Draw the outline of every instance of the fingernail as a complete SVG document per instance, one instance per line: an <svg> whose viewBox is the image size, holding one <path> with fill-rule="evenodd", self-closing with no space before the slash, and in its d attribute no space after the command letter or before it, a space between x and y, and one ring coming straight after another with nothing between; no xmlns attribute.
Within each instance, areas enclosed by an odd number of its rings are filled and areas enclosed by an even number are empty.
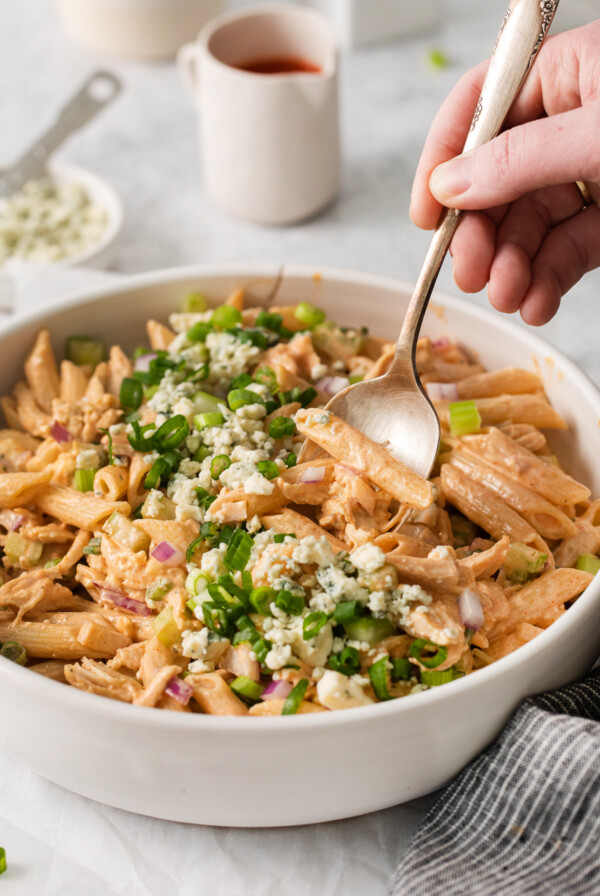
<svg viewBox="0 0 600 896"><path fill-rule="evenodd" d="M461 156L442 164L435 168L430 177L430 188L436 199L444 203L465 193L472 186L471 175L471 159L467 156Z"/></svg>

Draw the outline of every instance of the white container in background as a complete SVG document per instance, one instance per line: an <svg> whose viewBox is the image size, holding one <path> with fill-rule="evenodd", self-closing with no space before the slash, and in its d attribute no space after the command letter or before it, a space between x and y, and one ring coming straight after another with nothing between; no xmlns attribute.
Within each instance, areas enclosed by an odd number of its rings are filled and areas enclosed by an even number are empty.
<svg viewBox="0 0 600 896"><path fill-rule="evenodd" d="M208 23L195 42L183 46L178 55L179 70L200 116L200 139L204 180L209 197L228 213L262 224L289 224L310 217L331 202L338 190L340 163L336 42L328 20L315 11L296 4L272 4L229 12ZM315 70L289 69L267 74L243 67L246 63L278 61L311 65Z"/></svg>
<svg viewBox="0 0 600 896"><path fill-rule="evenodd" d="M348 49L363 44L397 38L433 27L439 24L442 18L442 0L303 0L306 4L324 13L331 21L341 46Z"/></svg>
<svg viewBox="0 0 600 896"><path fill-rule="evenodd" d="M223 0L55 0L58 12L67 33L74 41L96 52L126 58L150 61L174 56L181 45L195 37L204 24L223 9Z"/></svg>

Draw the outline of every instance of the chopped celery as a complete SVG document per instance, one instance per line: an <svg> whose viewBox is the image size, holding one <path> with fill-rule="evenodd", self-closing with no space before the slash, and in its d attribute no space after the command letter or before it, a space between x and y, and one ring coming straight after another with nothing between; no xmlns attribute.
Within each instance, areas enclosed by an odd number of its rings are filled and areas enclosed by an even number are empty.
<svg viewBox="0 0 600 896"><path fill-rule="evenodd" d="M103 525L103 531L113 538L124 547L136 552L141 551L147 551L150 545L150 539L148 535L140 529L130 520L124 515L114 511Z"/></svg>
<svg viewBox="0 0 600 896"><path fill-rule="evenodd" d="M366 642L372 647L378 644L381 640L394 634L396 630L392 622L386 617L377 618L367 616L344 623L344 628L349 638L362 642Z"/></svg>
<svg viewBox="0 0 600 896"><path fill-rule="evenodd" d="M18 566L22 568L30 568L39 562L42 555L43 547L41 543L32 541L23 537L16 532L8 532L4 546L4 552L12 566Z"/></svg>
<svg viewBox="0 0 600 896"><path fill-rule="evenodd" d="M588 572L594 575L600 570L600 559L595 555L589 553L585 553L580 556L577 561L576 568L579 570Z"/></svg>
<svg viewBox="0 0 600 896"><path fill-rule="evenodd" d="M159 641L166 646L170 647L179 642L181 638L181 634L174 617L172 607L167 604L159 615L152 620L152 627L155 634Z"/></svg>
<svg viewBox="0 0 600 896"><path fill-rule="evenodd" d="M539 551L524 544L518 543L511 543L503 565L504 572L509 580L515 583L524 583L530 576L542 571L547 560L547 554Z"/></svg>
<svg viewBox="0 0 600 896"><path fill-rule="evenodd" d="M67 338L65 352L67 360L77 365L88 365L95 367L104 360L105 354L105 346L102 341L91 337L73 335Z"/></svg>
<svg viewBox="0 0 600 896"><path fill-rule="evenodd" d="M479 432L481 427L481 417L477 408L475 401L471 400L465 400L467 401L451 402L449 406L449 419L451 436L455 437L473 433Z"/></svg>
<svg viewBox="0 0 600 896"><path fill-rule="evenodd" d="M325 312L310 303L303 301L298 304L294 311L294 316L303 324L312 329L314 327L324 322L326 317Z"/></svg>
<svg viewBox="0 0 600 896"><path fill-rule="evenodd" d="M261 695L264 690L264 685L254 681L246 676L240 675L230 683L230 687L233 692L244 700L251 702L255 702L259 700Z"/></svg>

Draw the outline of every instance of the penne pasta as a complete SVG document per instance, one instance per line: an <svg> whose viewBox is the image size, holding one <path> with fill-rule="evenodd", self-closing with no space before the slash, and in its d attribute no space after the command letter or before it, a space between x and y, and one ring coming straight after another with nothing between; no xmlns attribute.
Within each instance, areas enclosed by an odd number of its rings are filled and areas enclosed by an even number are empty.
<svg viewBox="0 0 600 896"><path fill-rule="evenodd" d="M243 289L234 289L219 309L171 314L171 327L153 319L146 325L152 353L137 361L115 344L108 349L108 360L82 367L64 359L57 368L48 333L41 330L25 363L24 378L2 402L7 428L0 430L0 644L5 653L42 675L90 694L135 705L180 712L248 716L315 713L403 698L495 663L544 632L588 586L600 557L600 500L561 468L539 427L565 429L566 423L547 401L537 373L513 368L487 371L450 339L420 339L415 357L424 384L453 384L448 393L477 404L483 429L460 437L445 436L431 481L424 480L351 425L322 408L331 391L354 379L380 376L389 366L396 347L357 328L339 326L310 304L246 308ZM449 427L449 402L436 402L444 429ZM297 464L299 449L308 438L312 460Z"/></svg>

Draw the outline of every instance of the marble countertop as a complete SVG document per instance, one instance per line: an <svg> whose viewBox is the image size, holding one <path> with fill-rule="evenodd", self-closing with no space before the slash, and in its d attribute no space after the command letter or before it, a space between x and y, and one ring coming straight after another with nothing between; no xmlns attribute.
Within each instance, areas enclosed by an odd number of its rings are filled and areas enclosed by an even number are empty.
<svg viewBox="0 0 600 896"><path fill-rule="evenodd" d="M114 271L131 273L183 264L270 261L350 268L415 280L430 237L413 226L407 214L412 178L427 129L439 105L460 74L489 52L505 9L505 0L446 0L445 23L435 32L408 40L361 49L341 58L341 95L344 172L340 199L320 217L292 228L264 228L231 219L210 205L203 190L198 158L195 114L172 64L145 65L94 58L66 40L49 3L23 0L0 4L0 82L3 86L0 164L9 164L51 120L53 111L98 63L112 67L123 79L126 90L116 103L61 150L61 157L99 173L115 186L124 200L126 219ZM288 892L301 896L325 892L384 896L393 870L429 799L355 820L292 831L219 831L142 819L70 795L0 757L0 785L20 809L2 820L0 837L14 863L10 896L92 894L163 894L176 880L168 867L156 880L144 875L145 855L160 854L161 842L179 843L185 852L185 869L198 882L185 893L263 896ZM600 271L593 272L571 291L554 321L539 331L600 383L599 322ZM337 871L326 880L314 870L315 855L326 861L325 848L338 853ZM434 45L447 53L451 64L440 71L428 68L427 53ZM448 263L438 279L440 288L456 293ZM302 873L284 882L286 850ZM116 858L127 850L133 858L126 872ZM470 299L485 306L485 294ZM19 787L28 797L19 803Z"/></svg>

